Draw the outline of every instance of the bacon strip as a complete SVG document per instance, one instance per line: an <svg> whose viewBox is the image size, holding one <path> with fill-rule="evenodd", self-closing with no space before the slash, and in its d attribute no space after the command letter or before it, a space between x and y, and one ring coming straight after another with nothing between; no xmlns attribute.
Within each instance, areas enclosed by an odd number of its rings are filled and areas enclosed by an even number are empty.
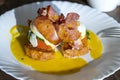
<svg viewBox="0 0 120 80"><path fill-rule="evenodd" d="M39 32L50 42L54 44L58 44L60 40L59 39L59 38L57 34L54 26L50 20L46 18L42 19L44 17L38 17L37 19L36 17L35 24Z"/></svg>
<svg viewBox="0 0 120 80"><path fill-rule="evenodd" d="M61 40L65 42L69 42L72 41L72 42L76 40L80 37L80 32L78 30L79 22L77 20L79 19L79 15L76 13L68 13L66 19L65 17L65 22L59 25L59 29L58 34Z"/></svg>
<svg viewBox="0 0 120 80"><path fill-rule="evenodd" d="M48 5L50 6L48 6L45 8L39 8L38 11L39 16L47 16L48 18L49 19L54 22L59 19L59 15L57 13L52 7L53 6Z"/></svg>
<svg viewBox="0 0 120 80"><path fill-rule="evenodd" d="M39 32L49 41L54 44L58 44L61 40L63 44L61 44L61 46L64 57L68 57L66 58L77 56L86 54L88 52L88 48L86 42L87 44L87 40L86 38L83 40L80 39L81 34L78 30L78 26L81 24L78 22L79 16L80 18L79 14L72 12L73 13L68 13L66 17L66 19L63 14L59 15L57 13L52 7L52 5L51 7L50 5L45 8L40 8L38 11L39 16L36 18L35 23L36 26Z"/></svg>
<svg viewBox="0 0 120 80"><path fill-rule="evenodd" d="M65 18L65 23L68 24L72 22L77 21L79 18L79 14L75 13L68 13L66 19Z"/></svg>
<svg viewBox="0 0 120 80"><path fill-rule="evenodd" d="M53 6L48 5L50 6L47 6L47 10L48 14L47 14L49 19L53 21L54 22L59 19L59 15L57 13L52 7Z"/></svg>

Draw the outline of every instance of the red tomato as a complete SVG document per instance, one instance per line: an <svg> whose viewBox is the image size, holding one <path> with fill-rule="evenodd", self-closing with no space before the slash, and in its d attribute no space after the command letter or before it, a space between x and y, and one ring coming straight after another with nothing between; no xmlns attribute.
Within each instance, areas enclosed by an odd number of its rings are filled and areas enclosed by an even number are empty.
<svg viewBox="0 0 120 80"><path fill-rule="evenodd" d="M37 48L43 49L47 50L52 48L48 45L46 45L46 43L44 41L38 40L38 43Z"/></svg>

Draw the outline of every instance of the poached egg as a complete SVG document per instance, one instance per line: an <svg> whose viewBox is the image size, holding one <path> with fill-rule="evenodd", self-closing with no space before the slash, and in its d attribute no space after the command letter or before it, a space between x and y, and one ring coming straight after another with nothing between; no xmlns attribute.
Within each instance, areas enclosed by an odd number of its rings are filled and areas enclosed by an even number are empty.
<svg viewBox="0 0 120 80"><path fill-rule="evenodd" d="M50 42L37 30L36 26L32 23L30 25L30 30L34 33L30 35L30 43L31 43L33 47L37 47L38 43L37 41L37 37L38 37L44 40L45 43L50 46L54 49L57 48L55 47L59 45L60 44L55 45ZM82 23L81 22L79 27L78 25L78 30L81 34L81 39L83 39L86 35L86 28L84 24Z"/></svg>

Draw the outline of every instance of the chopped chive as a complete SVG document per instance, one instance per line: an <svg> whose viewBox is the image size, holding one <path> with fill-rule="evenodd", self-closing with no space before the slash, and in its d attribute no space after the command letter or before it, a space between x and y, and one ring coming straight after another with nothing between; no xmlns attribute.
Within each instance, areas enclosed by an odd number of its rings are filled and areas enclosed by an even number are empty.
<svg viewBox="0 0 120 80"><path fill-rule="evenodd" d="M90 34L87 30L86 33L87 39L91 40L90 39Z"/></svg>
<svg viewBox="0 0 120 80"><path fill-rule="evenodd" d="M37 36L37 39L43 41L45 40L41 38L40 38Z"/></svg>
<svg viewBox="0 0 120 80"><path fill-rule="evenodd" d="M28 40L30 40L30 37L33 33L30 29L28 35Z"/></svg>
<svg viewBox="0 0 120 80"><path fill-rule="evenodd" d="M29 30L28 39L29 41L30 39L31 35L34 34L31 30ZM36 37L37 39L43 41L45 40L37 36Z"/></svg>

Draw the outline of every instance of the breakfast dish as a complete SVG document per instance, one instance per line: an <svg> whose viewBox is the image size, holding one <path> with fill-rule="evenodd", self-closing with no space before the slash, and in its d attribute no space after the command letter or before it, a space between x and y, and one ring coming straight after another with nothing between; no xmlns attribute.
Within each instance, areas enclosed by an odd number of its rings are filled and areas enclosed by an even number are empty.
<svg viewBox="0 0 120 80"><path fill-rule="evenodd" d="M63 13L59 14L54 10L52 6L49 5L43 8L39 8L37 12L38 12L38 15L33 21L31 20L28 21L29 26L21 26L17 25L13 27L10 31L11 35L12 35L11 48L13 54L17 60L24 64L28 66L30 66L34 69L41 72L52 73L62 73L67 72L71 70L74 70L79 69L95 59L98 59L102 54L102 44L98 36L91 31L86 29L85 25L78 20L80 16L80 15L74 12L71 12L67 13L66 17L62 14ZM15 49L17 45L18 47L19 48ZM20 47L21 43L23 45ZM20 35L15 35L15 34L19 34ZM18 51L17 49L19 49L19 53ZM93 43L95 42L96 44Z"/></svg>
<svg viewBox="0 0 120 80"><path fill-rule="evenodd" d="M38 16L37 17L34 21L30 21L30 25L29 36L29 44L25 46L26 55L34 59L46 60L53 59L54 57L56 48L59 47L61 50L63 56L67 58L71 58L81 56L79 55L87 54L89 51L89 47L88 49L87 42L86 29L84 25L78 21L78 20L80 16L79 14L73 12L69 13L68 13L66 17L61 13L60 16L50 5L44 8L39 8L38 12Z"/></svg>
<svg viewBox="0 0 120 80"><path fill-rule="evenodd" d="M75 3L72 3L64 1L65 2L59 1L47 1L43 2L39 2L25 5L22 6L9 11L4 14L0 16L0 31L1 35L0 44L3 46L0 46L0 69L4 70L6 73L11 75L17 79L24 80L24 79L39 80L51 80L49 79L56 80L80 80L78 79L85 80L102 79L107 76L110 75L119 68L120 60L119 56L120 58L119 51L120 53L119 47L120 45L118 44L120 40L118 39L99 38L96 34L97 32L106 28L109 28L113 26L119 26L119 23L118 23L112 18L104 13L102 13L91 8L90 7ZM45 7L48 5L52 5L53 9L57 12L63 13L66 19L67 14L72 12L76 13L80 15L79 19L76 21L80 21L80 25L85 25L85 26L87 33L85 34L90 36L87 39L87 44L89 49L88 53L82 55L77 57L64 57L62 50L62 43L57 44L54 48L55 54L53 58L45 60L34 59L26 55L25 50L25 43L26 45L30 42L28 37L30 28L27 23L28 18L29 19L33 21L35 20L37 16L38 16L37 11L39 7ZM101 48L97 45L100 45L102 41L103 47ZM104 47L103 54L101 54L102 49ZM56 73L60 72L63 71L60 75ZM50 73L54 73L55 74L50 74ZM69 71L66 73L64 72ZM57 7L58 9L55 8Z"/></svg>

